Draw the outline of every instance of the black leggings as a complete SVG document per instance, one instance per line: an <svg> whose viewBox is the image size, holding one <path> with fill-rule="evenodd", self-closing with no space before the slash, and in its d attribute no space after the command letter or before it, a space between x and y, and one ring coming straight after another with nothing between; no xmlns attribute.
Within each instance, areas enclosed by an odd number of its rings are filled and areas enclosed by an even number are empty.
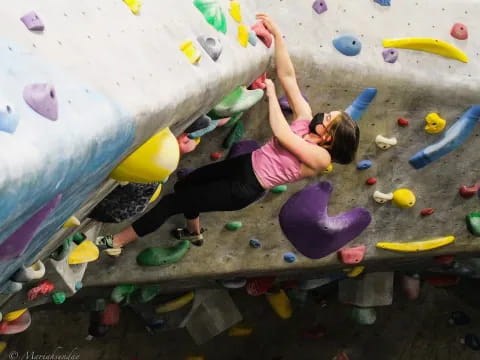
<svg viewBox="0 0 480 360"><path fill-rule="evenodd" d="M155 231L172 215L183 213L187 219L196 219L201 212L224 211L232 211L244 208L260 198L265 191L258 181L254 173L250 153L219 162L210 164L197 169L175 184L173 193L163 196L157 205L132 224L134 231L141 237Z"/></svg>

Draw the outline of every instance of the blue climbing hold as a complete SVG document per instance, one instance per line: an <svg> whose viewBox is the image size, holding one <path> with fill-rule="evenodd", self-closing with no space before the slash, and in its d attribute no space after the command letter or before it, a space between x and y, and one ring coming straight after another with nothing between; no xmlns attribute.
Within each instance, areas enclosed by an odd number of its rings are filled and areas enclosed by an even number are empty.
<svg viewBox="0 0 480 360"><path fill-rule="evenodd" d="M216 128L218 123L221 120L219 119L217 120L211 120L211 122L209 126L205 128L199 130L188 134L188 138L193 139L195 139L205 135L212 131Z"/></svg>
<svg viewBox="0 0 480 360"><path fill-rule="evenodd" d="M292 263L296 261L296 257L295 254L294 254L290 252L284 254L284 260L288 263Z"/></svg>
<svg viewBox="0 0 480 360"><path fill-rule="evenodd" d="M389 6L391 5L391 1L389 0L374 0L374 1L382 6Z"/></svg>
<svg viewBox="0 0 480 360"><path fill-rule="evenodd" d="M254 238L253 238L251 239L250 239L249 243L252 248L259 248L261 247L261 243L258 239Z"/></svg>
<svg viewBox="0 0 480 360"><path fill-rule="evenodd" d="M11 105L6 102L0 101L0 131L4 131L13 134L18 126L19 118L18 114Z"/></svg>
<svg viewBox="0 0 480 360"><path fill-rule="evenodd" d="M349 56L355 56L359 54L362 46L360 40L354 36L346 35L337 38L333 40L333 44L336 49L341 53L344 55Z"/></svg>
<svg viewBox="0 0 480 360"><path fill-rule="evenodd" d="M366 88L357 98L346 110L346 111L352 118L355 122L359 121L361 117L375 97L377 93L377 88Z"/></svg>
<svg viewBox="0 0 480 360"><path fill-rule="evenodd" d="M360 170L365 170L371 167L372 166L372 162L369 160L362 160L364 161L360 161L357 165L357 169Z"/></svg>
<svg viewBox="0 0 480 360"><path fill-rule="evenodd" d="M256 46L257 42L258 42L258 38L256 34L253 30L250 30L249 32L249 36L248 40L249 42L252 46Z"/></svg>
<svg viewBox="0 0 480 360"><path fill-rule="evenodd" d="M461 146L468 138L477 124L480 118L480 105L473 105L468 111L463 114L461 118L454 123L444 134L443 138L436 142L428 146L410 158L409 162L416 170L424 167L450 152Z"/></svg>

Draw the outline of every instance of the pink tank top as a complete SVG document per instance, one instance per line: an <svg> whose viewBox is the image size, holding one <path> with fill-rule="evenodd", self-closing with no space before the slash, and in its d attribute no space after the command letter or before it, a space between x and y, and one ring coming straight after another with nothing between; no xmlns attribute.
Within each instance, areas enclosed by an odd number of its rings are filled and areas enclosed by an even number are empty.
<svg viewBox="0 0 480 360"><path fill-rule="evenodd" d="M280 143L274 136L274 138L252 153L252 164L254 172L264 186L270 188L283 184L295 182L302 178L300 172L302 164L299 159L280 144ZM290 126L291 130L297 135L302 137L309 132L309 126L310 120L296 120Z"/></svg>

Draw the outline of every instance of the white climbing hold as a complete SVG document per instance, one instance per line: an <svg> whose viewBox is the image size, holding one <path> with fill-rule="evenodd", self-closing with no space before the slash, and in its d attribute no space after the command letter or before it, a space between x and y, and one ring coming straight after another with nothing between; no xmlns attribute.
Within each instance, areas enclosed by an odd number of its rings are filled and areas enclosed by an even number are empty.
<svg viewBox="0 0 480 360"><path fill-rule="evenodd" d="M379 191L375 191L373 195L374 200L378 203L382 204L392 200L393 198L393 193L383 193Z"/></svg>
<svg viewBox="0 0 480 360"><path fill-rule="evenodd" d="M13 277L12 280L16 282L26 282L34 280L41 279L45 274L45 267L42 261L41 262L40 260L35 263L29 267L23 267L16 272Z"/></svg>
<svg viewBox="0 0 480 360"><path fill-rule="evenodd" d="M396 145L397 143L397 139L394 137L388 138L381 135L377 135L375 141L378 147L384 150L388 149L392 146Z"/></svg>

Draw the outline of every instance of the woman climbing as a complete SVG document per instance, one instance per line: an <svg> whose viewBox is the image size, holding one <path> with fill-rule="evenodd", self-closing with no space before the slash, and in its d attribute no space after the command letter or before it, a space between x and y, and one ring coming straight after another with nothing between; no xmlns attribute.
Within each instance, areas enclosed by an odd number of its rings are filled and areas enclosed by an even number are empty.
<svg viewBox="0 0 480 360"><path fill-rule="evenodd" d="M203 212L239 210L258 200L266 190L281 184L296 182L301 179L318 175L333 162L347 164L353 161L359 142L359 129L355 122L344 111L334 111L312 115L312 110L301 94L296 78L295 71L282 36L276 24L265 14L258 14L257 19L261 20L275 39L275 56L278 78L292 108L295 121L290 126L281 111L273 82L269 79L266 80L266 92L269 104L269 121L274 137L263 146L254 152L204 166L197 169L175 184L173 193L163 196L158 204L131 225L116 235L108 235L97 238L96 244L103 250L122 247L156 230L172 215L183 213L186 218L187 228L176 229L173 234L179 239L187 239L199 246L203 241L203 230L200 226L199 214Z"/></svg>

